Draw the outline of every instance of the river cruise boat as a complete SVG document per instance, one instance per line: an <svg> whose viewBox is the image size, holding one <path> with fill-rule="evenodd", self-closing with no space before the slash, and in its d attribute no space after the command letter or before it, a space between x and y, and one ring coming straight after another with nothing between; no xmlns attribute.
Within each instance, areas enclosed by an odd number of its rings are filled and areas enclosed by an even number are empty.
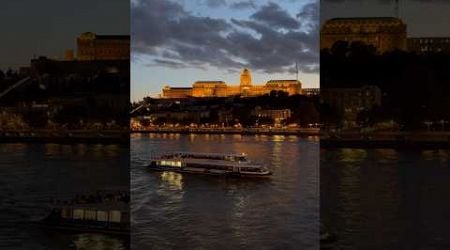
<svg viewBox="0 0 450 250"><path fill-rule="evenodd" d="M50 229L70 231L112 234L125 235L129 235L130 229L129 196L121 197L118 199L110 199L114 196L108 196L109 200L104 199L98 200L86 196L86 200L83 196L78 202L75 200L60 202L53 204L49 210L49 212L43 219L38 222L40 225Z"/></svg>
<svg viewBox="0 0 450 250"><path fill-rule="evenodd" d="M151 160L149 167L154 170L167 171L172 171L184 173L211 174L209 175L223 175L243 177L265 177L272 174L264 165L252 162L248 159L246 154L231 154L209 153L183 152L176 152L174 153L166 154Z"/></svg>

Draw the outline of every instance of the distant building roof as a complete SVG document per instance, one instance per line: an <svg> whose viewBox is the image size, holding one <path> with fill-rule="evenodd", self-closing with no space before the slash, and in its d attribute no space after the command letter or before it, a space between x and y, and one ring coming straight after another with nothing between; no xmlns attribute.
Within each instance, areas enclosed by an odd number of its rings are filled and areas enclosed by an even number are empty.
<svg viewBox="0 0 450 250"><path fill-rule="evenodd" d="M168 89L177 90L189 90L193 88L189 87L171 87L167 86L164 88Z"/></svg>
<svg viewBox="0 0 450 250"><path fill-rule="evenodd" d="M289 79L285 79L287 80L280 79L282 80L269 80L268 83L275 82L298 82L300 81Z"/></svg>
<svg viewBox="0 0 450 250"><path fill-rule="evenodd" d="M382 21L397 22L402 23L404 22L400 19L395 17L347 17L341 18L343 17L339 18L333 18L326 21L326 23L331 22L340 22L344 21L345 22L349 21L354 22L361 22Z"/></svg>
<svg viewBox="0 0 450 250"><path fill-rule="evenodd" d="M79 38L82 39L86 39L93 40L91 39L106 40L128 40L130 39L130 35L97 35L96 33L90 32L85 32L81 34L80 34Z"/></svg>
<svg viewBox="0 0 450 250"><path fill-rule="evenodd" d="M203 83L210 84L223 84L226 82L222 81L197 81L194 83L200 83L205 84Z"/></svg>
<svg viewBox="0 0 450 250"><path fill-rule="evenodd" d="M399 27L406 28L406 25L401 19L393 17L352 17L348 18L333 18L326 21L322 27L322 33L324 29L344 26L351 25L351 26L358 25L375 25L379 27Z"/></svg>

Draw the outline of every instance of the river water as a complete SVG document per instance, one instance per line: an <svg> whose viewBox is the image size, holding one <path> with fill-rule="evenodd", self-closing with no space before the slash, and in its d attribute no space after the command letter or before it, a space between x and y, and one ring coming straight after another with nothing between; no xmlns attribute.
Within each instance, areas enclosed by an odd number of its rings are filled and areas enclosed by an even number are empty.
<svg viewBox="0 0 450 250"><path fill-rule="evenodd" d="M450 155L448 150L401 151L392 149L344 149L322 149L320 166L321 190L321 221L336 237L337 241L334 245L334 249L450 249L450 168L449 159Z"/></svg>
<svg viewBox="0 0 450 250"><path fill-rule="evenodd" d="M0 143L0 249L129 249L129 239L111 237L100 234L68 233L44 229L33 223L45 216L54 199L64 200L73 198L77 194L90 194L98 190L121 189L127 190L129 186L129 145L75 144L28 144L20 143L10 144Z"/></svg>
<svg viewBox="0 0 450 250"><path fill-rule="evenodd" d="M132 237L131 243L133 249L319 249L319 145L317 137L303 138L295 136L279 136L203 135L154 134L133 134L131 138L131 153ZM274 172L273 176L267 180L256 180L164 172L153 172L144 166L149 163L150 157L172 151L217 152L246 152L251 160L263 162Z"/></svg>

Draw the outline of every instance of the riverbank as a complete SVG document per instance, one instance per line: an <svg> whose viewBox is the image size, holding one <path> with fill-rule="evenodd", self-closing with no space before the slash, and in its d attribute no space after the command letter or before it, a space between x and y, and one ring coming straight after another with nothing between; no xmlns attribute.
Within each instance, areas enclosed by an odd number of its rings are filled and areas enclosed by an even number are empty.
<svg viewBox="0 0 450 250"><path fill-rule="evenodd" d="M382 148L405 149L410 149L414 150L425 149L450 149L450 142L437 141L433 142L427 141L394 141L372 140L339 140L321 139L320 144L321 148Z"/></svg>
<svg viewBox="0 0 450 250"><path fill-rule="evenodd" d="M128 131L118 130L73 130L57 131L53 130L17 131L0 131L0 143L48 143L71 144L75 143L98 144L129 144L130 133L189 134L229 134L252 135L286 135L309 136L320 136L320 143L322 148L346 147L349 148L394 148L417 149L445 149L450 148L450 132L443 131L423 132L388 132L366 133L351 132L331 133L321 132L315 128L298 128L294 129L282 128L152 128L152 129Z"/></svg>
<svg viewBox="0 0 450 250"><path fill-rule="evenodd" d="M47 143L70 144L76 143L93 144L129 144L129 131L112 130L104 131L78 130L55 131L51 130L22 131L0 131L0 143Z"/></svg>
<svg viewBox="0 0 450 250"><path fill-rule="evenodd" d="M253 135L288 135L311 136L319 136L321 131L317 128L151 128L143 130L134 130L130 133L166 133L189 134L230 134Z"/></svg>
<svg viewBox="0 0 450 250"><path fill-rule="evenodd" d="M387 148L410 149L445 149L450 148L450 132L445 131L421 132L409 132L399 131L397 132L393 132L363 133L351 132L335 134L322 133L320 143L322 148L333 148L337 147L356 148Z"/></svg>

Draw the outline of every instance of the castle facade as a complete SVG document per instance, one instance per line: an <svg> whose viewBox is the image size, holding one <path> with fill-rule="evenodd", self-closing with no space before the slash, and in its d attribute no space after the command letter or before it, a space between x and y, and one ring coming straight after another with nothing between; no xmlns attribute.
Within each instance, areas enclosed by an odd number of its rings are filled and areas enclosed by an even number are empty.
<svg viewBox="0 0 450 250"><path fill-rule="evenodd" d="M270 94L271 91L281 91L285 92L289 95L301 94L301 82L297 80L271 80L262 85L253 85L250 70L244 69L240 76L240 85L229 85L222 81L198 81L193 84L192 87L175 87L165 86L162 91L162 98L177 98L200 97L218 97L241 96L247 97L248 96L258 96L266 94Z"/></svg>
<svg viewBox="0 0 450 250"><path fill-rule="evenodd" d="M329 20L322 26L320 34L320 48L323 49L327 48L330 49L337 41L356 42L362 42L369 45L373 45L377 50L377 52L382 53L398 49L403 50L407 50L407 26L401 19L392 17L358 17L356 18L334 18Z"/></svg>
<svg viewBox="0 0 450 250"><path fill-rule="evenodd" d="M126 60L130 58L130 35L98 35L94 33L90 32L85 32L80 35L77 39L77 60L85 61L98 60ZM66 58L73 57L70 52L66 52Z"/></svg>

